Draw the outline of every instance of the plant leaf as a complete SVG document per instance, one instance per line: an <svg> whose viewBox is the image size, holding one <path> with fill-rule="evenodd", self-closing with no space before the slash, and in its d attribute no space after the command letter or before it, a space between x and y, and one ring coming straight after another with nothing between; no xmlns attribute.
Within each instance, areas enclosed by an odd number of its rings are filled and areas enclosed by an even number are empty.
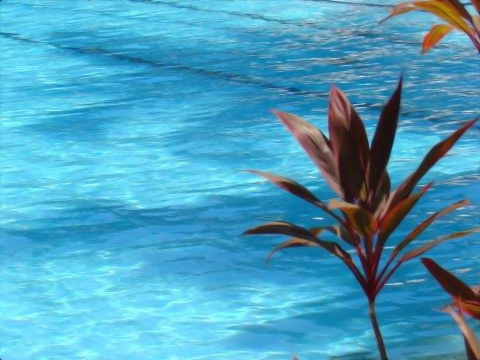
<svg viewBox="0 0 480 360"><path fill-rule="evenodd" d="M345 95L336 87L332 86L330 94L329 113L328 117L330 138L333 154L338 166L340 183L344 193L344 199L350 202L358 198L365 180L365 171L369 152L367 135L362 121L359 116L353 108Z"/></svg>
<svg viewBox="0 0 480 360"><path fill-rule="evenodd" d="M475 294L471 288L466 284L458 278L451 273L440 266L433 260L429 258L422 258L421 260L423 264L426 268L433 276L446 292L447 292L455 299L475 299Z"/></svg>
<svg viewBox="0 0 480 360"><path fill-rule="evenodd" d="M422 52L423 54L430 50L433 47L450 32L453 30L453 27L449 25L442 24L438 24L433 26L429 32L424 38L422 46Z"/></svg>
<svg viewBox="0 0 480 360"><path fill-rule="evenodd" d="M346 229L341 225L335 225L331 226L328 226L324 227L314 228L310 230L313 233L318 236L319 233L314 233L317 231L327 231L338 237L340 239L344 241L350 245L355 246L355 242L351 237Z"/></svg>
<svg viewBox="0 0 480 360"><path fill-rule="evenodd" d="M468 122L461 127L444 140L436 144L427 154L419 166L397 189L391 198L389 205L389 209L397 205L400 201L409 196L415 186L418 182L438 161L441 158L448 152L459 139L470 127L474 125L478 118Z"/></svg>
<svg viewBox="0 0 480 360"><path fill-rule="evenodd" d="M466 301L460 300L458 303L459 307L466 313L467 313L474 318L478 320L480 320L480 298L477 294L477 300L475 301Z"/></svg>
<svg viewBox="0 0 480 360"><path fill-rule="evenodd" d="M399 15L407 13L413 11L418 10L416 6L414 4L413 6L413 1L408 1L397 4L390 13L390 15L383 19L379 22L379 25L391 18Z"/></svg>
<svg viewBox="0 0 480 360"><path fill-rule="evenodd" d="M242 235L263 235L267 234L272 235L276 234L279 235L286 235L296 237L301 239L313 241L314 242L318 240L315 235L308 230L304 228L288 222L282 221L274 221L250 229L244 232Z"/></svg>
<svg viewBox="0 0 480 360"><path fill-rule="evenodd" d="M272 234L293 236L293 239L289 239L280 244L271 252L267 258L267 261L278 251L285 248L303 246L313 246L322 247L345 262L351 262L351 257L341 246L336 243L318 239L315 233L320 233L323 228L313 229L313 232L291 223L282 221L275 221L258 226L254 228L250 229L243 233L243 235L253 235Z"/></svg>
<svg viewBox="0 0 480 360"><path fill-rule="evenodd" d="M437 212L429 217L408 234L403 241L399 243L391 254L390 259L394 259L400 252L414 240L426 229L437 219L448 214L457 209L464 206L468 205L470 202L467 200L463 200L446 207L440 211Z"/></svg>
<svg viewBox="0 0 480 360"><path fill-rule="evenodd" d="M315 241L298 238L293 238L285 241L280 244L273 249L266 258L267 263L275 253L279 251L287 248L308 246L313 247L320 247L326 250L344 261L344 262L351 261L351 256L339 245L333 242L326 241L318 239Z"/></svg>
<svg viewBox="0 0 480 360"><path fill-rule="evenodd" d="M266 179L277 186L298 197L306 201L316 205L321 201L312 193L306 188L302 185L288 178L281 176L262 171L256 170L246 170L246 171L260 176Z"/></svg>
<svg viewBox="0 0 480 360"><path fill-rule="evenodd" d="M449 313L456 322L459 328L463 334L469 345L471 350L478 360L480 357L480 343L471 329L465 321L451 306L446 306L445 311Z"/></svg>
<svg viewBox="0 0 480 360"><path fill-rule="evenodd" d="M384 211L388 210L387 204L390 194L391 185L390 178L386 170L385 171L376 193L371 195L373 198L373 208L376 218L380 218L380 215L384 216Z"/></svg>
<svg viewBox="0 0 480 360"><path fill-rule="evenodd" d="M411 195L399 203L391 210L387 213L380 223L378 240L382 247L385 243L388 238L395 229L399 226L402 221L421 197L431 188L431 183L422 188L421 191L413 195Z"/></svg>
<svg viewBox="0 0 480 360"><path fill-rule="evenodd" d="M343 197L343 192L340 186L338 170L332 154L330 142L320 130L306 121L295 115L275 110L273 112L282 122L297 140L320 171L327 182L331 187L339 196Z"/></svg>
<svg viewBox="0 0 480 360"><path fill-rule="evenodd" d="M357 205L345 202L333 200L328 203L328 208L332 210L335 209L339 209L343 213L345 218L347 222L356 232L365 237L370 237L377 229L377 222L374 217L370 212L363 208Z"/></svg>
<svg viewBox="0 0 480 360"><path fill-rule="evenodd" d="M473 31L465 21L462 17L457 8L450 3L443 2L438 0L431 0L429 1L414 1L413 5L414 4L417 8L422 9L435 15L448 23L459 30L463 31L467 34L471 35Z"/></svg>
<svg viewBox="0 0 480 360"><path fill-rule="evenodd" d="M476 228L468 230L456 232L449 235L439 237L429 242L424 245L409 252L403 255L398 261L402 263L410 260L419 256L423 254L427 251L439 244L449 240L455 239L461 237L480 231L480 228Z"/></svg>
<svg viewBox="0 0 480 360"><path fill-rule="evenodd" d="M399 115L401 99L403 76L401 76L396 89L384 108L381 113L377 128L374 135L371 146L368 168L367 174L369 189L371 200L370 204L373 209L374 194L376 194L389 160L396 133Z"/></svg>
<svg viewBox="0 0 480 360"><path fill-rule="evenodd" d="M470 23L472 23L472 18L470 14L465 8L463 4L458 0L444 0L451 4L456 10L460 16L461 16Z"/></svg>

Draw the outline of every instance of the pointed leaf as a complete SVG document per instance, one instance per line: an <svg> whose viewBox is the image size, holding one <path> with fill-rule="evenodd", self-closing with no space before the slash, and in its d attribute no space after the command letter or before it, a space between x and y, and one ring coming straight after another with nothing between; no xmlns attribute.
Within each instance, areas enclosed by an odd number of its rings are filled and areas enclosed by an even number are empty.
<svg viewBox="0 0 480 360"><path fill-rule="evenodd" d="M423 264L427 269L434 277L437 281L443 288L446 291L455 299L475 299L475 294L471 288L466 284L458 278L448 271L444 269L440 266L433 260L429 258L422 258L421 260Z"/></svg>
<svg viewBox="0 0 480 360"><path fill-rule="evenodd" d="M403 76L401 76L396 89L394 93L382 111L372 142L368 167L368 178L369 190L372 194L376 194L389 160L396 133L400 108Z"/></svg>
<svg viewBox="0 0 480 360"><path fill-rule="evenodd" d="M423 54L430 50L433 47L450 32L453 30L453 27L449 25L439 24L433 26L429 32L424 38L422 48L422 52Z"/></svg>
<svg viewBox="0 0 480 360"><path fill-rule="evenodd" d="M343 196L343 192L340 187L338 169L334 160L329 141L320 130L299 117L295 116L295 115L275 110L274 113L283 123L294 136L309 156L320 171L327 182L331 187L339 196Z"/></svg>
<svg viewBox="0 0 480 360"><path fill-rule="evenodd" d="M314 241L314 242L318 240L314 234L304 228L288 222L280 221L276 221L267 223L248 230L243 233L243 235L260 235L267 234L271 235L275 234L280 235L286 235L300 238L306 240Z"/></svg>
<svg viewBox="0 0 480 360"><path fill-rule="evenodd" d="M407 1L396 5L392 10L390 13L390 15L383 19L379 22L379 25L391 18L399 15L407 13L413 11L418 10L416 6L414 4L413 6L413 1Z"/></svg>
<svg viewBox="0 0 480 360"><path fill-rule="evenodd" d="M449 235L439 237L427 243L419 248L413 250L409 252L402 256L398 261L402 263L408 261L421 255L437 245L446 241L454 239L461 237L480 231L480 228L476 228L468 230L453 233Z"/></svg>
<svg viewBox="0 0 480 360"><path fill-rule="evenodd" d="M428 1L416 1L413 3L417 8L422 9L435 15L454 27L468 34L472 34L472 30L462 17L456 8L452 4L439 1L432 0Z"/></svg>
<svg viewBox="0 0 480 360"><path fill-rule="evenodd" d="M266 179L274 184L279 187L304 200L313 204L317 205L320 201L317 197L306 188L302 185L288 178L281 176L262 171L254 170L246 170L246 171L260 176Z"/></svg>
<svg viewBox="0 0 480 360"><path fill-rule="evenodd" d="M471 329L462 317L455 311L454 311L452 307L448 306L445 310L451 315L456 322L459 328L462 332L469 345L471 350L477 359L480 359L480 343Z"/></svg>
<svg viewBox="0 0 480 360"><path fill-rule="evenodd" d="M265 262L268 262L275 253L279 251L287 248L308 246L313 247L320 247L328 251L333 255L337 256L345 262L351 260L351 256L337 244L333 242L325 241L318 239L315 241L298 238L293 238L283 242L273 249L267 257Z"/></svg>
<svg viewBox="0 0 480 360"><path fill-rule="evenodd" d="M344 193L344 199L350 202L358 198L362 187L365 181L365 171L368 158L368 141L365 129L363 123L358 115L351 105L346 96L336 87L332 86L330 94L329 113L328 119L329 123L329 130L333 154L338 166L340 182Z"/></svg>
<svg viewBox="0 0 480 360"><path fill-rule="evenodd" d="M413 173L398 187L390 201L389 207L391 208L397 205L400 201L409 196L415 186L420 180L438 161L441 158L448 152L459 139L470 127L474 125L478 118L466 123L447 138L437 144L430 150L414 173Z"/></svg>
<svg viewBox="0 0 480 360"><path fill-rule="evenodd" d="M389 259L394 259L400 252L414 240L426 229L437 219L448 214L457 209L466 206L470 203L468 200L463 200L444 208L443 210L439 211L432 215L410 232L404 240L396 246Z"/></svg>
<svg viewBox="0 0 480 360"><path fill-rule="evenodd" d="M356 232L365 237L370 237L377 229L377 223L375 219L372 214L365 209L358 206L358 205L333 200L328 203L329 209L339 209L343 213L347 223L354 228Z"/></svg>
<svg viewBox="0 0 480 360"><path fill-rule="evenodd" d="M461 16L470 23L472 23L472 18L470 14L466 9L462 3L458 0L445 0L449 3L455 8L460 16Z"/></svg>
<svg viewBox="0 0 480 360"><path fill-rule="evenodd" d="M267 261L278 251L285 248L303 246L317 246L325 249L345 262L351 263L351 256L339 245L333 242L325 241L318 239L315 233L320 233L322 229L313 229L313 232L310 231L304 228L291 223L280 221L275 221L250 229L243 233L243 235L261 235L265 234L272 235L287 235L295 237L287 240L279 245L271 252L267 258Z"/></svg>
<svg viewBox="0 0 480 360"><path fill-rule="evenodd" d="M399 226L402 221L421 197L431 188L431 183L423 187L421 191L415 194L410 196L403 200L387 213L385 217L381 220L379 232L379 236L378 241L383 245L394 230Z"/></svg>

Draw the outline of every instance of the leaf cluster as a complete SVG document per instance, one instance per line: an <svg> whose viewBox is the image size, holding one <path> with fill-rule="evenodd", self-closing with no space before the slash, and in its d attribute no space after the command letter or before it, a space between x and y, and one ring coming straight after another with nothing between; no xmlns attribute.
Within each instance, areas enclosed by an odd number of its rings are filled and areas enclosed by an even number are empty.
<svg viewBox="0 0 480 360"><path fill-rule="evenodd" d="M480 0L469 0L478 14L472 15L459 0L422 0L418 1L407 1L400 3L393 8L389 16L382 20L381 23L393 17L414 11L421 11L430 13L444 21L447 24L437 24L433 26L423 39L422 53L425 53L438 43L448 34L453 30L461 31L467 35L477 50L480 52Z"/></svg>

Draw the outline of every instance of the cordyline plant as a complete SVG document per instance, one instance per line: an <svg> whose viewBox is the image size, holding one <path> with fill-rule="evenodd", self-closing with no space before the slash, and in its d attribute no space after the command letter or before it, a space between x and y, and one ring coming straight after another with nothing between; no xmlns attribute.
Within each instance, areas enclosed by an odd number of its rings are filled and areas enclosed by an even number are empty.
<svg viewBox="0 0 480 360"><path fill-rule="evenodd" d="M464 336L467 356L469 360L476 360L480 359L480 342L475 336L473 332L463 318L463 314L467 314L480 321L480 287L470 287L461 280L448 271L444 269L431 259L427 258L422 258L422 262L427 269L444 289L453 297L453 304L445 307L444 311L449 313L453 317Z"/></svg>
<svg viewBox="0 0 480 360"><path fill-rule="evenodd" d="M389 279L402 264L419 256L440 243L469 234L476 229L457 232L434 239L415 249L401 255L403 250L437 219L469 203L466 199L458 201L433 214L411 230L409 234L399 242L388 256L382 256L392 234L416 203L432 185L425 185L418 191L414 191L417 184L435 163L446 154L456 142L478 119L467 122L447 138L436 145L429 151L417 169L404 180L396 190L391 192L387 167L396 133L401 101L402 81L401 77L397 88L383 110L370 146L363 122L344 94L336 87L331 87L328 119L329 139L317 128L295 115L277 111L273 112L294 136L319 169L324 178L341 200L333 200L327 205L306 188L291 179L261 171L249 170L326 212L336 221L335 225L307 229L288 222L275 221L248 230L243 234L275 234L293 236L273 249L266 261L276 252L286 248L306 246L323 248L341 260L353 275L363 290L368 300L370 317L378 347L382 360L388 359L376 315L375 304L377 296ZM338 242L324 240L325 231L338 237ZM348 251L344 250L345 245L351 248L358 258L356 263Z"/></svg>
<svg viewBox="0 0 480 360"><path fill-rule="evenodd" d="M380 24L392 17L414 11L426 11L445 21L448 24L438 24L434 25L424 38L422 48L422 53L425 53L433 47L448 34L453 30L457 30L461 31L467 35L477 50L480 52L480 0L469 0L478 14L474 15L470 14L459 0L423 0L421 1L408 1L400 3L394 7L389 16L381 21Z"/></svg>

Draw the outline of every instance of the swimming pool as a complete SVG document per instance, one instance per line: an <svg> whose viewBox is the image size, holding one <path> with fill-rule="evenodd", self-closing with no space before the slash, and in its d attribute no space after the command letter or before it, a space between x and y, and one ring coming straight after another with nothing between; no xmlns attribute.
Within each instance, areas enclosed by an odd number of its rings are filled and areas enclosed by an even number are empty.
<svg viewBox="0 0 480 360"><path fill-rule="evenodd" d="M462 122L477 116L480 91L478 56L464 37L453 35L440 48L421 58L418 45L431 18L417 14L377 26L388 10L380 0L358 5L328 1L288 0L263 1L241 0L113 0L54 2L12 0L0 5L2 150L0 265L0 355L4 360L79 359L288 359L293 351L302 359L376 359L376 349L361 291L334 258L313 250L293 250L280 254L266 267L263 258L278 239L239 237L244 229L277 218L310 225L322 214L264 182L239 170L253 168L286 175L308 186L323 200L333 196L304 153L268 110L273 107L303 115L324 129L329 85L335 83L350 96L371 132L384 101L392 92L401 70L405 68L405 87L401 121L390 171L395 184L420 161L418 157ZM463 351L461 342L451 318L437 311L448 299L417 261L399 270L378 300L379 318L392 359L447 358ZM478 225L480 194L477 125L429 175L437 184L409 218L413 221L457 198L469 197L474 204L437 223L422 240L453 230ZM480 263L480 238L474 236L438 247L429 254L447 268L461 272L465 282L478 282Z"/></svg>

